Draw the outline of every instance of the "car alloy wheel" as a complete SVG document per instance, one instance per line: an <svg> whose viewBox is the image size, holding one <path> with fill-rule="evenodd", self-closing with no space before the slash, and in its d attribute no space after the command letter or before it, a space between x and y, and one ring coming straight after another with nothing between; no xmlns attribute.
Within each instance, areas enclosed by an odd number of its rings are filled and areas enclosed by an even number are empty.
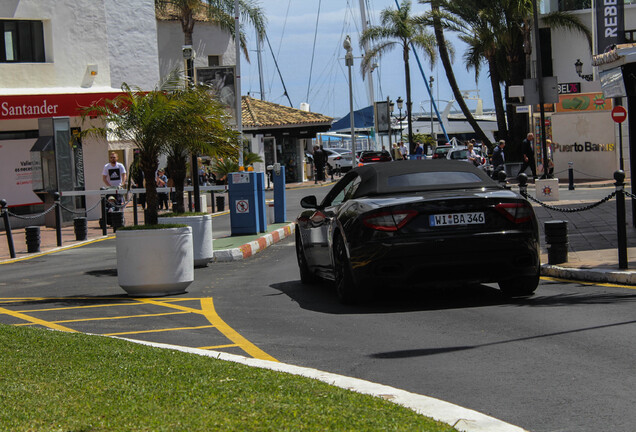
<svg viewBox="0 0 636 432"><path fill-rule="evenodd" d="M334 261L335 285L337 296L342 304L353 304L358 302L360 298L359 288L354 280L344 241L342 237L338 235L335 240L334 255Z"/></svg>
<svg viewBox="0 0 636 432"><path fill-rule="evenodd" d="M305 256L300 237L299 229L297 226L296 231L295 245L296 247L296 253L299 269L301 282L304 284L310 284L316 282L316 277L310 270Z"/></svg>

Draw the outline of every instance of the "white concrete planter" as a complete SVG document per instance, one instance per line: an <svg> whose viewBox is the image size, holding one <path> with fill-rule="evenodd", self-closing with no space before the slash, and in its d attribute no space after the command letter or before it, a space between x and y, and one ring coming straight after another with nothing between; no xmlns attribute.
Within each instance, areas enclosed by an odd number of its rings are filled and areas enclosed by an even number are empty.
<svg viewBox="0 0 636 432"><path fill-rule="evenodd" d="M186 289L194 280L193 245L192 230L190 226L177 228L142 230L118 230L116 234L116 247L118 283L129 295L143 297L170 295L184 293Z"/></svg>
<svg viewBox="0 0 636 432"><path fill-rule="evenodd" d="M213 242L212 219L211 215L196 215L192 216L158 217L158 224L184 224L192 227L194 267L205 267L213 258Z"/></svg>

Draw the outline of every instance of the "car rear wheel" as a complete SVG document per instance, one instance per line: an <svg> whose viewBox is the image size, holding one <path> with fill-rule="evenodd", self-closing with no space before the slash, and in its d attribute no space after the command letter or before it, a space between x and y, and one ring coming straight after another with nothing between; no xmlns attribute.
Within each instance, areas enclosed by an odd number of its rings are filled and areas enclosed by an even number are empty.
<svg viewBox="0 0 636 432"><path fill-rule="evenodd" d="M359 287L355 282L352 272L350 263L348 258L344 241L342 237L338 236L335 240L334 251L334 271L336 292L340 302L343 304L352 304L357 303L360 299Z"/></svg>
<svg viewBox="0 0 636 432"><path fill-rule="evenodd" d="M311 284L317 282L317 277L310 271L302 245L299 232L299 228L296 228L296 238L295 236L296 253L299 269L301 282L304 284Z"/></svg>
<svg viewBox="0 0 636 432"><path fill-rule="evenodd" d="M518 297L531 296L535 291L539 283L540 276L538 274L535 276L522 276L498 282L498 284L503 294L508 297Z"/></svg>

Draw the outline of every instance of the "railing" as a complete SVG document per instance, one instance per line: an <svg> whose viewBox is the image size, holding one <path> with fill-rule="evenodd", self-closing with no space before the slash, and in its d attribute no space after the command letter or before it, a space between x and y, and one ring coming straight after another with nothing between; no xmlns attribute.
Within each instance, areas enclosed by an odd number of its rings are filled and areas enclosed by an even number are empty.
<svg viewBox="0 0 636 432"><path fill-rule="evenodd" d="M0 198L0 212L4 223L8 246L11 258L16 257L11 228L10 217L25 220L35 220L47 215L51 212L55 212L55 224L57 247L62 246L62 219L61 215L62 209L72 214L84 216L101 205L101 224L103 236L107 235L108 223L107 210L109 206L115 211L122 211L132 200L133 204L134 225L138 225L137 202L138 195L146 192L146 188L136 188L128 190L103 188L99 190L77 191L65 191L53 193L55 199L53 205L41 213L29 215L19 215L10 211L6 200ZM92 207L85 209L71 209L61 205L61 197L70 197L73 196L100 196L100 200ZM227 186L200 186L199 190L203 192L210 192L212 200L211 207L214 212L214 192L227 192ZM194 189L192 186L186 186L183 191L188 193L189 210L192 211L192 193ZM157 193L171 193L175 191L174 187L157 188ZM107 198L110 194L122 198L113 203L107 204ZM117 226L112 226L115 231Z"/></svg>
<svg viewBox="0 0 636 432"><path fill-rule="evenodd" d="M625 173L621 170L614 172L615 186L616 190L602 199L586 206L571 208L558 207L544 203L528 194L527 191L527 175L522 173L518 176L520 192L522 196L536 203L549 210L566 213L570 213L586 211L592 209L605 203L616 197L617 219L618 252L619 260L619 269L627 269L628 265L627 254L627 238L626 227L625 204L625 195L636 200L636 196L630 193L625 190Z"/></svg>

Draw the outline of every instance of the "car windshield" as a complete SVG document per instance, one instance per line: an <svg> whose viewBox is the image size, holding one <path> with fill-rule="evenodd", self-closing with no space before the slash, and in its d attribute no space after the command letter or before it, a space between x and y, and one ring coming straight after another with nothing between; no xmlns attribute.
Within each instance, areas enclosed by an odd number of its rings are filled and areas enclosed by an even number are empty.
<svg viewBox="0 0 636 432"><path fill-rule="evenodd" d="M468 158L467 154L467 150L463 149L465 150L460 150L452 152L450 158L453 159L466 159Z"/></svg>
<svg viewBox="0 0 636 432"><path fill-rule="evenodd" d="M440 171L436 172L418 172L402 174L387 177L387 185L392 188L397 187L425 187L439 185L471 184L472 183L480 184L484 181L480 177L471 172L453 171Z"/></svg>

